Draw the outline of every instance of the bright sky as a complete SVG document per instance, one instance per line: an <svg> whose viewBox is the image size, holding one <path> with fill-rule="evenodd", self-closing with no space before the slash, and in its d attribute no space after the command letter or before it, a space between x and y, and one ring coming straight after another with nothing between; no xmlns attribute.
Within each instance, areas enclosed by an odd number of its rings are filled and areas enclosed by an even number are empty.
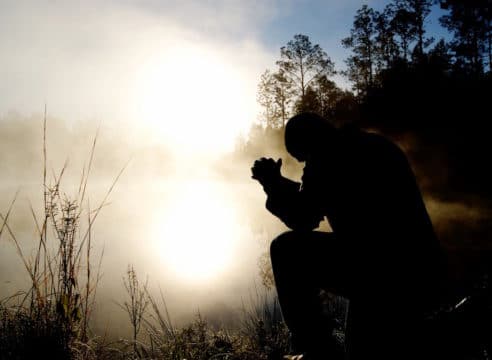
<svg viewBox="0 0 492 360"><path fill-rule="evenodd" d="M257 113L255 98L256 86L259 76L264 69L273 67L281 46L298 33L308 34L314 43L319 43L335 62L338 70L343 68L347 53L339 41L348 34L356 10L366 3L380 10L387 1L333 0L217 0L204 2L200 0L163 1L155 0L60 1L18 0L2 0L0 6L0 115L14 109L24 113L39 112L47 101L51 113L67 120L80 119L93 119L117 122L118 126L144 121L138 128L149 128L155 137L170 132L155 125L165 118L176 117L178 112L187 117L223 117L234 112L234 120L219 135L229 137L255 118ZM440 32L436 17L432 17L428 25L433 32ZM186 126L182 123L174 131L180 139ZM209 131L217 134L217 122ZM202 134L206 129L198 128Z"/></svg>

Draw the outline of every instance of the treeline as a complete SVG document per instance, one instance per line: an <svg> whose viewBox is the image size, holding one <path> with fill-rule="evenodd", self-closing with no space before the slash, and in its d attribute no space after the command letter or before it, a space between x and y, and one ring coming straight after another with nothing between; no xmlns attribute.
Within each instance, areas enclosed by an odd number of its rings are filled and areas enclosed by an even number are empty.
<svg viewBox="0 0 492 360"><path fill-rule="evenodd" d="M288 118L297 113L305 111L315 112L325 117L333 118L340 118L342 105L353 109L356 99L352 92L341 90L332 78L336 73L334 63L324 50L317 44L313 44L307 35L298 34L284 46L280 50L280 58L276 63L277 69L273 71L268 69L262 74L258 87L257 99L262 108L261 121L263 125L274 129L283 128Z"/></svg>
<svg viewBox="0 0 492 360"><path fill-rule="evenodd" d="M346 69L340 72L352 85L351 91L343 90L334 82L335 65L328 55L319 45L313 44L307 35L298 34L280 49L280 56L274 69L266 70L261 76L258 87L258 102L261 106L260 126L253 130L245 150L256 155L260 141L279 143L286 120L297 112L308 111L318 113L339 126L348 124L381 132L404 143L425 190L436 197L461 201L464 196L473 195L490 207L492 174L488 166L492 152L489 127L492 92L492 0L392 0L381 10L364 5L356 12L350 33L340 44L352 52L345 61ZM427 27L431 13L439 6L443 13L438 22L449 34L446 38L436 39Z"/></svg>

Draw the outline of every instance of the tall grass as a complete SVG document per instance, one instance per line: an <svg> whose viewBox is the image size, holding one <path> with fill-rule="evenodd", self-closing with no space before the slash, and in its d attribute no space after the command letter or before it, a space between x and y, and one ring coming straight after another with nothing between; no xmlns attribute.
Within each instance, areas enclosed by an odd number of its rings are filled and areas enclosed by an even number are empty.
<svg viewBox="0 0 492 360"><path fill-rule="evenodd" d="M143 322L146 309L149 304L150 300L146 290L148 281L143 286L139 280L137 274L133 266L129 264L125 278L123 278L123 283L126 291L129 297L128 301L125 301L121 306L128 315L132 328L133 350L135 356L139 355L137 338Z"/></svg>
<svg viewBox="0 0 492 360"><path fill-rule="evenodd" d="M129 301L125 301L124 309L133 324L135 314L141 315L142 323L145 334L131 342L126 342L128 351L120 351L120 359L138 358L145 359L180 360L187 359L206 360L217 359L256 360L261 359L281 360L290 350L290 343L288 330L283 322L277 300L269 293L256 290L242 310L242 324L237 328L233 329L217 328L209 325L206 318L198 312L194 321L186 326L178 328L173 322L162 291L159 291L159 299L152 295L147 287L147 281L144 286L138 279L134 267L129 267L124 283L127 291ZM128 286L129 282L135 284L133 287ZM144 292L146 297L141 297Z"/></svg>
<svg viewBox="0 0 492 360"><path fill-rule="evenodd" d="M102 252L94 265L92 227L124 169L117 175L100 204L92 209L86 196L89 177L91 172L98 135L94 136L87 163L83 168L77 193L71 197L63 191L62 181L67 168L67 161L60 171L49 180L47 174L47 145L46 140L47 126L46 107L43 125L43 210L38 214L30 203L30 210L37 235L34 255L27 256L19 240L9 225L9 219L16 200L17 193L4 215L0 213L1 222L0 235L8 234L30 280L30 288L0 302L0 359L40 357L45 349L50 358L72 358L75 354L83 358L89 358L89 326L100 276Z"/></svg>

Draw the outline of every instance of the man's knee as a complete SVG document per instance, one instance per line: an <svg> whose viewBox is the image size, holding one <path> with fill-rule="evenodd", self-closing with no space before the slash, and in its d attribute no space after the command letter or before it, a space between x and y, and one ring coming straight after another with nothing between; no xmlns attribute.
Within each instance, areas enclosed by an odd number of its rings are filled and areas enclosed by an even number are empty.
<svg viewBox="0 0 492 360"><path fill-rule="evenodd" d="M276 257L282 254L283 255L291 253L295 251L296 247L299 247L299 243L298 234L292 231L288 231L283 233L278 236L271 242L270 249L270 254L272 258Z"/></svg>
<svg viewBox="0 0 492 360"><path fill-rule="evenodd" d="M272 242L270 246L270 254L294 252L300 252L304 249L311 248L314 252L325 249L332 249L333 250L338 243L335 239L335 235L331 233L315 231L309 232L305 232L287 231L276 237Z"/></svg>

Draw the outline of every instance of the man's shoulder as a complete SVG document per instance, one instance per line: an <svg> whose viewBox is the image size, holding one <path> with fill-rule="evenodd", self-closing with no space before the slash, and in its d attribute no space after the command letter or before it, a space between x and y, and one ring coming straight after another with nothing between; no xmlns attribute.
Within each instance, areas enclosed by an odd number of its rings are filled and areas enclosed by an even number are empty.
<svg viewBox="0 0 492 360"><path fill-rule="evenodd" d="M344 132L347 139L347 145L355 151L361 156L368 160L377 161L379 160L406 161L406 156L403 150L395 143L388 138L378 133L364 130L354 130L352 129Z"/></svg>
<svg viewBox="0 0 492 360"><path fill-rule="evenodd" d="M381 134L375 132L359 130L358 133L359 140L362 146L368 150L372 149L375 151L388 153L403 154L403 150L394 142L385 136Z"/></svg>

